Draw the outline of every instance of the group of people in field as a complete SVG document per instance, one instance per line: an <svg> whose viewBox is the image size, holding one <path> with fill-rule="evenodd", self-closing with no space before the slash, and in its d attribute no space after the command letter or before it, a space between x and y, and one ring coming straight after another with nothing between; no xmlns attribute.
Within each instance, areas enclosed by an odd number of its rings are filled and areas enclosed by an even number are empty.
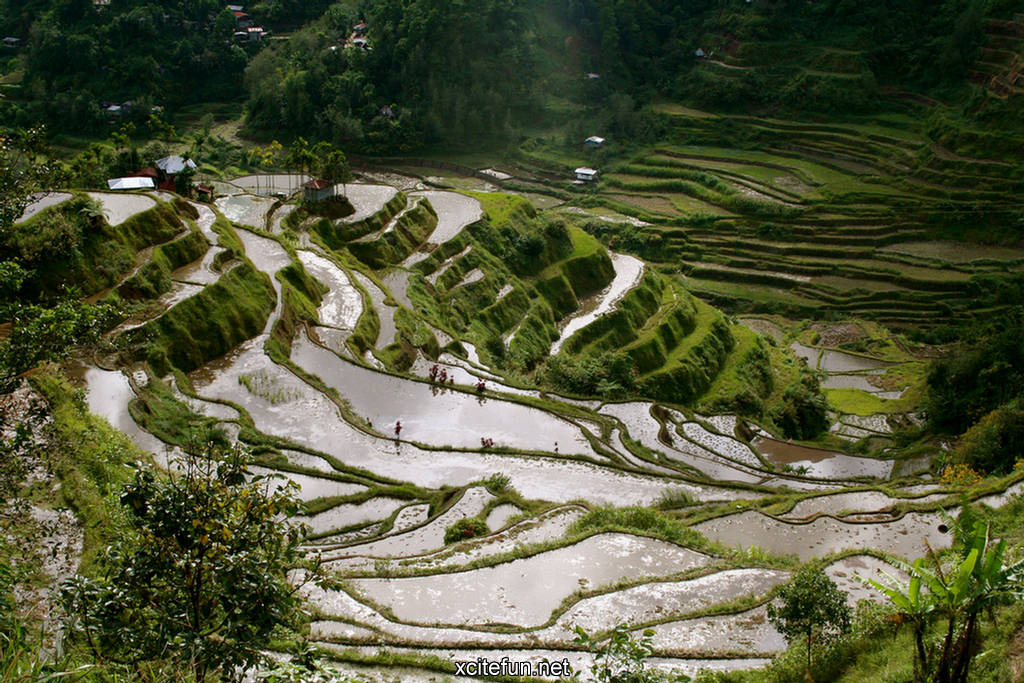
<svg viewBox="0 0 1024 683"><path fill-rule="evenodd" d="M449 374L447 369L437 364L433 364L430 368L428 373L431 381L437 385L445 386L454 385L454 373ZM478 379L475 386L478 393L482 395L486 392L486 381L482 379ZM490 448L494 446L494 439L487 437L481 437L481 448ZM400 420L397 420L393 428L394 434L396 440L400 439L400 435L403 428ZM435 391L434 396L438 395Z"/></svg>

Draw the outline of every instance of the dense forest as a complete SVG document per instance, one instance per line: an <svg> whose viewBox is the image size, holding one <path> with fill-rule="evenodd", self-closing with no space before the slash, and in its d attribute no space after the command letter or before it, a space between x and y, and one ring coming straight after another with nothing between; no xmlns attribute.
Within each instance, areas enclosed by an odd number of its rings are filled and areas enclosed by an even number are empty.
<svg viewBox="0 0 1024 683"><path fill-rule="evenodd" d="M239 40L236 14L214 0L92 3L84 0L18 3L8 0L0 11L0 31L23 40L23 97L4 106L6 119L25 126L43 120L58 129L99 131L110 122L102 108L105 103L133 102L129 115L145 123L153 106L175 109L191 103L230 100L246 94L251 131L313 137L350 145L366 152L403 151L440 142L510 141L530 126L559 119L559 99L606 109L617 92L640 104L659 98L685 99L704 106L845 113L885 108L882 95L907 88L942 96L963 95L968 69L979 56L985 18L1010 16L1012 1L952 0L936 4L910 0L882 3L703 0L684 4L658 1L568 0L557 2L490 0L479 3L437 3L424 0L369 2L258 2L246 8L251 20L268 32L262 40Z"/></svg>

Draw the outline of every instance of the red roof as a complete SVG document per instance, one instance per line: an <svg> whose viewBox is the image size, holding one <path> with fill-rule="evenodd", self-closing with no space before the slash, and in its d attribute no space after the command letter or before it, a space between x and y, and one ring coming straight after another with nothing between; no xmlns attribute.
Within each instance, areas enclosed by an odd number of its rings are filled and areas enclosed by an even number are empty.
<svg viewBox="0 0 1024 683"><path fill-rule="evenodd" d="M303 186L305 188L316 190L322 190L327 188L331 186L332 184L326 180L322 179L315 179L305 182Z"/></svg>
<svg viewBox="0 0 1024 683"><path fill-rule="evenodd" d="M246 17L250 16L248 14L242 11L234 11L234 15L238 18Z"/></svg>
<svg viewBox="0 0 1024 683"><path fill-rule="evenodd" d="M125 177L147 177L155 179L158 177L158 173L155 168L151 167L146 168L131 174Z"/></svg>

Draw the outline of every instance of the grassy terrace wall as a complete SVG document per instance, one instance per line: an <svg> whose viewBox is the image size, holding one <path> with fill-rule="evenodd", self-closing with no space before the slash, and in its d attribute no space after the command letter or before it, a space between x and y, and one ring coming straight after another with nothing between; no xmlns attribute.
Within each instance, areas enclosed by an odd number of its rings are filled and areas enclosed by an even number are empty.
<svg viewBox="0 0 1024 683"><path fill-rule="evenodd" d="M333 221L326 219L317 220L311 227L310 231L315 233L332 249L338 249L348 242L380 230L407 205L407 197L401 192L397 192L395 196L385 204L383 208L365 219L353 222Z"/></svg>
<svg viewBox="0 0 1024 683"><path fill-rule="evenodd" d="M662 278L650 269L645 275L638 286L629 291L618 304L616 310L599 318L570 337L563 346L563 351L572 354L593 353L622 348L637 340L644 325L660 308L665 285Z"/></svg>
<svg viewBox="0 0 1024 683"><path fill-rule="evenodd" d="M437 225L437 214L427 201L419 201L417 205L407 211L398 218L393 228L372 241L364 242L349 242L346 247L357 259L376 269L399 263L426 241Z"/></svg>
<svg viewBox="0 0 1024 683"><path fill-rule="evenodd" d="M691 402L707 391L721 370L729 352L733 348L735 341L728 324L714 308L698 300L694 300L696 317L694 330L673 348L667 349L667 356L658 369L641 376L641 385L643 394L658 400L679 403ZM655 343L647 343L642 346L645 352L655 357L645 361L652 366L657 359L657 352L664 348L664 341L659 337Z"/></svg>
<svg viewBox="0 0 1024 683"><path fill-rule="evenodd" d="M615 273L610 257L598 240L577 228L573 227L568 230L573 247L571 253L562 260L549 266L540 273L534 284L538 293L547 301L556 318L562 318L579 308L579 299L600 290L613 280Z"/></svg>
<svg viewBox="0 0 1024 683"><path fill-rule="evenodd" d="M25 292L32 295L58 291L63 285L76 286L86 297L115 284L134 267L138 251L150 246L170 241L183 230L181 219L172 205L163 203L136 215L116 226L112 226L100 216L90 215L91 200L83 196L77 196L12 227L0 246L0 257L18 255L22 263L33 270L32 276L25 284Z"/></svg>
<svg viewBox="0 0 1024 683"><path fill-rule="evenodd" d="M123 299L133 299L152 298L170 290L172 284L171 275L173 271L202 257L210 246L203 234L194 228L181 238L155 247L148 262L117 288L117 293Z"/></svg>
<svg viewBox="0 0 1024 683"><path fill-rule="evenodd" d="M269 343L273 352L279 352L283 359L290 357L291 346L302 322L318 322L317 311L321 303L323 295L329 291L327 287L310 276L299 261L295 260L289 265L281 269L275 276L281 284L282 310L281 316L275 323L271 331L271 339Z"/></svg>
<svg viewBox="0 0 1024 683"><path fill-rule="evenodd" d="M222 355L238 344L260 333L275 305L276 297L268 278L248 263L242 263L232 269L215 283L169 309L164 315L118 337L118 342L124 344L132 357L149 362L155 372L162 376L174 368L187 372L214 358Z"/></svg>
<svg viewBox="0 0 1024 683"><path fill-rule="evenodd" d="M601 206L644 220L648 226L590 220L585 227L616 248L685 271L687 287L732 312L755 310L801 316L835 313L919 326L972 316L977 308L1008 305L1008 298L991 292L1013 291L1019 257L1007 249L990 259L983 250L1019 245L1019 235L1010 231L1007 204L1021 193L1024 165L1003 160L998 150L973 149L958 136L937 137L912 116L893 114L878 119L846 118L827 124L711 114L666 106L673 132L650 147L616 149L606 160L602 184L591 187L579 205L590 208ZM951 254L942 258L907 256L899 246L952 240L970 243L978 258ZM533 145L522 154L542 160L568 154L563 147Z"/></svg>

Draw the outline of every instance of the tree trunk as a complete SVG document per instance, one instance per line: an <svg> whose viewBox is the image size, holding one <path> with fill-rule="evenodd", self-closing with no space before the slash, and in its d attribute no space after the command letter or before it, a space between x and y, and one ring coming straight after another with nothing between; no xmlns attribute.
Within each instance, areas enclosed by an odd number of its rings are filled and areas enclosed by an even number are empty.
<svg viewBox="0 0 1024 683"><path fill-rule="evenodd" d="M812 682L813 678L811 673L812 661L812 643L813 633L811 629L808 629L807 636L807 663L806 676L808 682Z"/></svg>
<svg viewBox="0 0 1024 683"><path fill-rule="evenodd" d="M953 637L955 630L955 615L951 613L948 617L948 622L947 633L944 639L942 653L936 668L936 683L951 683L952 665L952 657Z"/></svg>
<svg viewBox="0 0 1024 683"><path fill-rule="evenodd" d="M953 674L953 683L966 683L970 664L973 657L974 643L976 631L977 619L977 615L971 615L968 620L964 633L960 640L959 646L956 652L956 658Z"/></svg>

